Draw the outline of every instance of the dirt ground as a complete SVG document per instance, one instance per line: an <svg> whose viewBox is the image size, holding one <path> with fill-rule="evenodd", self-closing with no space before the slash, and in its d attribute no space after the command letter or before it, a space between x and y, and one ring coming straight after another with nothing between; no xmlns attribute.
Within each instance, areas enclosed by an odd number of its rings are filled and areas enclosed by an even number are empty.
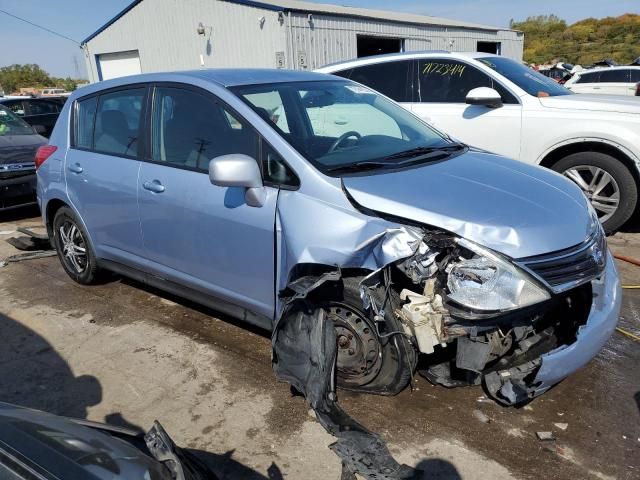
<svg viewBox="0 0 640 480"><path fill-rule="evenodd" d="M222 315L123 278L100 286L82 287L71 282L54 257L9 264L0 270L0 400L64 415L147 429L158 418L178 444L193 449L225 479L339 479L341 463L327 447L333 440L315 420L303 398L291 396L288 384L277 382L270 366L270 335L244 326ZM449 389L432 386L422 379L394 398L339 393L340 404L359 421L383 437L398 460L424 469L428 479L640 479L640 342L616 332L601 353L586 367L522 409L504 408L485 398L481 388ZM4 240L15 235L17 226L40 226L36 211L28 209L0 217L0 260L18 252ZM640 336L640 290L625 290L620 326ZM613 251L640 259L640 235L629 231L610 238ZM619 263L624 285L640 284L640 267ZM543 443L535 437L538 431L553 431L557 440ZM556 423L569 424L565 431Z"/></svg>

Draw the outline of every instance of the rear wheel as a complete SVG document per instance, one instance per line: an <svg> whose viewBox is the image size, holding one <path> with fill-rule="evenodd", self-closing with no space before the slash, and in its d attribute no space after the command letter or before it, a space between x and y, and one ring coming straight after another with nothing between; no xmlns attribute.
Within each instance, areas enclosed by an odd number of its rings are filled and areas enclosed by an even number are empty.
<svg viewBox="0 0 640 480"><path fill-rule="evenodd" d="M97 279L98 268L95 256L89 242L88 236L73 211L67 207L61 207L56 213L53 222L53 243L55 247L60 261L66 273L76 282L85 285L95 283Z"/></svg>
<svg viewBox="0 0 640 480"><path fill-rule="evenodd" d="M374 323L371 313L364 310L359 291L359 278L345 278L340 288L332 289L321 292L318 299L319 307L323 309L335 325L337 341L337 384L342 388L386 395L398 394L409 382L417 361L417 353L404 335L399 333L403 331L401 324L392 313L397 305L396 300L392 298L392 305L387 305L385 317L385 322Z"/></svg>
<svg viewBox="0 0 640 480"><path fill-rule="evenodd" d="M570 179L580 187L590 201L606 231L611 232L621 227L632 215L636 206L638 194L635 179L627 167L617 159L609 155L597 152L581 152L567 156L553 165L553 169Z"/></svg>

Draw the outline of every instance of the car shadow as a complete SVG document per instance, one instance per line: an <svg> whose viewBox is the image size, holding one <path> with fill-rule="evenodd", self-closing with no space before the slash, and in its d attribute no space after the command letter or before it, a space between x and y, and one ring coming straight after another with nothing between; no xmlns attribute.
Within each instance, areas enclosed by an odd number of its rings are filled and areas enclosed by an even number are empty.
<svg viewBox="0 0 640 480"><path fill-rule="evenodd" d="M99 404L103 398L103 390L99 379L91 375L76 376L67 362L46 339L31 329L7 315L0 312L0 401L24 407L40 410L60 416L82 419L87 419L88 408ZM268 477L233 459L233 450L220 454L187 448L221 478L257 480L266 479L278 480L284 478L278 466L273 463L268 470ZM106 415L103 423L142 432L146 430L124 417L119 411ZM162 423L162 418L157 419Z"/></svg>

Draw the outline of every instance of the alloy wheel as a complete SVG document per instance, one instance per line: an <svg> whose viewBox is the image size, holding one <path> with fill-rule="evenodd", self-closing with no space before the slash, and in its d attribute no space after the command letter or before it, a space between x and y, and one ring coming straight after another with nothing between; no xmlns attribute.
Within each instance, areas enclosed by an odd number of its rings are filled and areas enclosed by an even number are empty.
<svg viewBox="0 0 640 480"><path fill-rule="evenodd" d="M80 230L74 222L66 220L59 228L59 233L63 259L67 268L77 274L81 274L86 270L88 262L87 260L86 243Z"/></svg>
<svg viewBox="0 0 640 480"><path fill-rule="evenodd" d="M603 169L594 166L581 165L570 168L563 173L566 177L570 179L582 189L596 211L601 224L605 222L615 214L620 204L620 190L618 184L612 175Z"/></svg>

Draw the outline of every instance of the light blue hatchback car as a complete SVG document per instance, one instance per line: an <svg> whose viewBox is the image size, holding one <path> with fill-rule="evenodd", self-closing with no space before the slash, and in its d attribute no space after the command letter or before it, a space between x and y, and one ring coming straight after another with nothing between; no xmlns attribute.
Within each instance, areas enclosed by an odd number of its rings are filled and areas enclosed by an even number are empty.
<svg viewBox="0 0 640 480"><path fill-rule="evenodd" d="M80 284L92 284L104 268L186 297L273 332L276 361L295 377L296 362L306 355L311 364L335 345L335 368L338 386L381 394L395 394L405 387L416 370L432 382L447 386L482 384L491 396L503 404L519 404L537 396L593 358L615 329L621 300L618 276L598 219L578 187L555 172L500 157L453 141L384 96L352 81L310 72L227 69L131 76L87 86L74 93L65 105L49 141L37 154L38 198L45 224L66 273ZM300 312L332 327L330 341L293 321Z"/></svg>

